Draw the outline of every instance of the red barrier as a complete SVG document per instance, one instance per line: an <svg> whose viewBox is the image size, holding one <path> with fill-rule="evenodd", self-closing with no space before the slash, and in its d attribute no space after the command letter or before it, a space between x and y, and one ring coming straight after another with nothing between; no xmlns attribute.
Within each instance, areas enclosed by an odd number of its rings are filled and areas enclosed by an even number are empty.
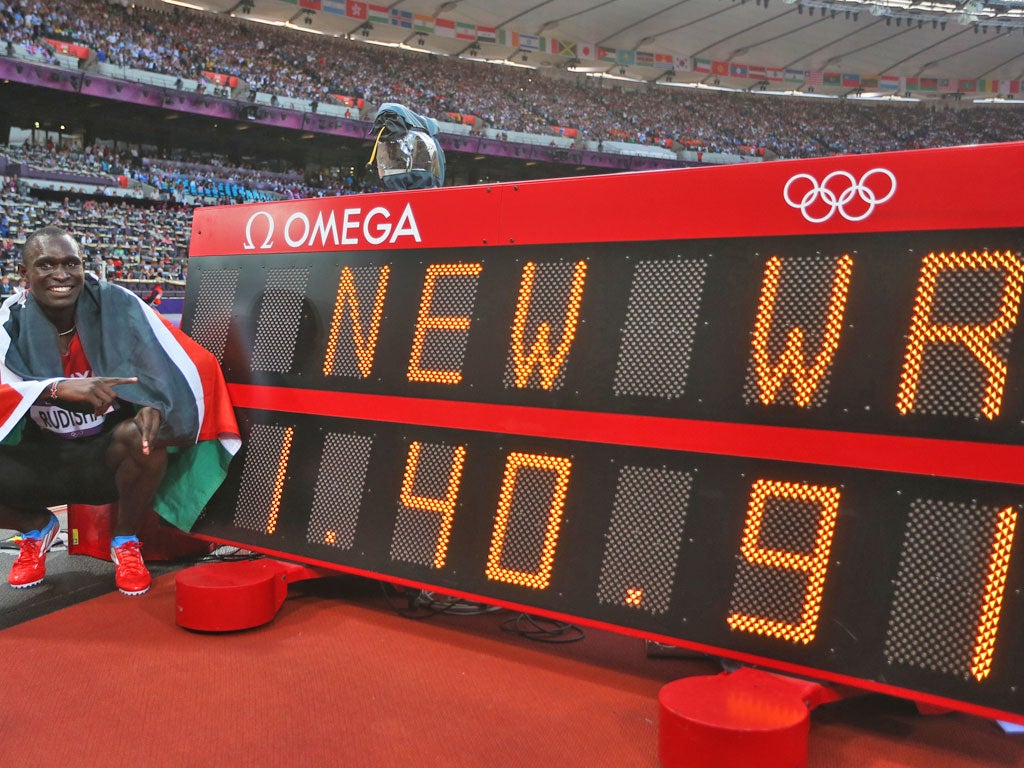
<svg viewBox="0 0 1024 768"><path fill-rule="evenodd" d="M344 106L362 109L365 105L364 99L347 95L331 94L332 98Z"/></svg>
<svg viewBox="0 0 1024 768"><path fill-rule="evenodd" d="M203 78L219 86L227 86L231 88L237 87L238 83L238 78L237 76L203 70L202 73Z"/></svg>
<svg viewBox="0 0 1024 768"><path fill-rule="evenodd" d="M51 38L44 38L44 42L48 43L54 47L58 53L75 56L80 59L88 59L92 53L88 47L64 41Z"/></svg>

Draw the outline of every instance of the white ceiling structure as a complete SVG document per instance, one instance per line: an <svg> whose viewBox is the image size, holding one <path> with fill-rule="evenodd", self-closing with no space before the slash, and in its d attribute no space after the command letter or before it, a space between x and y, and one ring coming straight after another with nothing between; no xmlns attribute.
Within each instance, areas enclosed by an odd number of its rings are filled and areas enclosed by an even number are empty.
<svg viewBox="0 0 1024 768"><path fill-rule="evenodd" d="M299 30L402 45L435 53L547 67L570 68L637 80L726 86L739 89L849 94L911 95L922 98L981 98L987 95L1020 100L1024 73L1024 0L395 0L378 4L359 0L189 0L189 5L257 20L288 24Z"/></svg>

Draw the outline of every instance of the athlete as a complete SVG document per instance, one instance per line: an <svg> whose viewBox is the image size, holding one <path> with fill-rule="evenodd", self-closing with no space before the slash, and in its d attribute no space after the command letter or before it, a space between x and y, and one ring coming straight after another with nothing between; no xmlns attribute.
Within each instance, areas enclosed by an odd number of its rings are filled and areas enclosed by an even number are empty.
<svg viewBox="0 0 1024 768"><path fill-rule="evenodd" d="M79 243L59 227L46 227L28 236L18 268L28 287L0 306L0 511L0 527L20 531L20 554L8 577L11 587L32 587L44 581L46 554L60 533L59 521L50 508L65 503L100 504L118 502L110 550L118 589L128 595L144 594L152 583L136 532L144 514L153 508L175 525L188 530L224 476L229 459L238 449L238 432L217 360L127 290L86 275Z"/></svg>

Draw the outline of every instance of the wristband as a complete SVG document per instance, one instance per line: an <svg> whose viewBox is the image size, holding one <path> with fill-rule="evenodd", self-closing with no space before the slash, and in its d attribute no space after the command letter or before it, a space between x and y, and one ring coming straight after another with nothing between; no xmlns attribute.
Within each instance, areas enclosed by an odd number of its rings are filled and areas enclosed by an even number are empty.
<svg viewBox="0 0 1024 768"><path fill-rule="evenodd" d="M53 381L50 387L49 392L48 399L52 402L56 402L58 399L57 391L58 387L62 380L57 380Z"/></svg>

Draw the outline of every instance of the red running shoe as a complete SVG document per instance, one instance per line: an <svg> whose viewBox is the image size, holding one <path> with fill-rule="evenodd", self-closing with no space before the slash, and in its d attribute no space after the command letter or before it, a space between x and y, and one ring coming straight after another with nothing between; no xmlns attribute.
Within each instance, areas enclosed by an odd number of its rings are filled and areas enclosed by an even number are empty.
<svg viewBox="0 0 1024 768"><path fill-rule="evenodd" d="M141 544L136 538L124 543L120 546L111 548L111 560L116 564L115 575L115 583L121 593L132 596L143 594L149 590L151 583L151 576L141 556Z"/></svg>
<svg viewBox="0 0 1024 768"><path fill-rule="evenodd" d="M46 554L58 537L60 532L59 519L51 513L50 521L43 529L24 533L19 544L20 553L18 558L10 570L8 580L10 585L15 588L26 588L40 584L44 579L46 570L45 565Z"/></svg>

